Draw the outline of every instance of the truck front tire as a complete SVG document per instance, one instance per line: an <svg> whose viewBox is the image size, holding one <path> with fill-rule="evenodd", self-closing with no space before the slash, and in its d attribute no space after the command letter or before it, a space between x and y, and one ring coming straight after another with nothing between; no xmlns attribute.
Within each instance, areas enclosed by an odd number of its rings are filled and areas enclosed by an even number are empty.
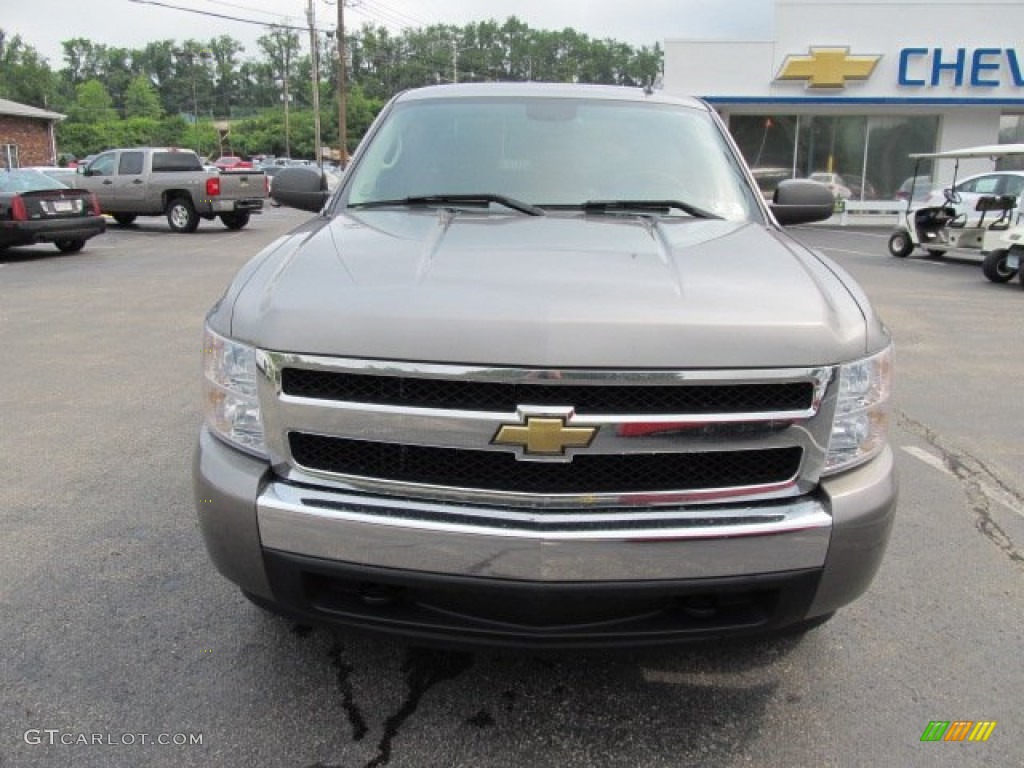
<svg viewBox="0 0 1024 768"><path fill-rule="evenodd" d="M178 233L192 233L198 228L199 218L191 201L186 198L180 197L170 200L167 204L165 212L171 230Z"/></svg>
<svg viewBox="0 0 1024 768"><path fill-rule="evenodd" d="M235 213L229 213L221 214L220 218L225 227L230 230L240 230L248 224L250 219L250 214L247 212L237 212Z"/></svg>

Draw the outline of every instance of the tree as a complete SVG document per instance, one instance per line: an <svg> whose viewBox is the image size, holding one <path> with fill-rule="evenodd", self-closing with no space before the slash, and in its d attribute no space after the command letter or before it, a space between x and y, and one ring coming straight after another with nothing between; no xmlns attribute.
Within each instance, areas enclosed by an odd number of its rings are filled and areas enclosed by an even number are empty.
<svg viewBox="0 0 1024 768"><path fill-rule="evenodd" d="M231 108L237 97L239 73L236 56L245 49L238 41L228 36L222 36L209 40L206 47L209 54L208 62L214 85L214 101L211 105L211 111L218 116L230 116Z"/></svg>
<svg viewBox="0 0 1024 768"><path fill-rule="evenodd" d="M100 63L100 50L104 46L95 46L88 38L72 38L61 43L63 49L66 66L63 72L72 86L76 86L91 79L99 79L103 77L103 69Z"/></svg>
<svg viewBox="0 0 1024 768"><path fill-rule="evenodd" d="M148 118L157 119L161 117L163 113L158 94L149 79L143 75L137 75L128 85L125 95L125 118Z"/></svg>
<svg viewBox="0 0 1024 768"><path fill-rule="evenodd" d="M270 27L268 34L261 36L256 42L269 60L270 70L273 78L282 80L282 85L288 86L284 90L291 90L291 80L300 49L300 41L299 36L296 32L279 27Z"/></svg>
<svg viewBox="0 0 1024 768"><path fill-rule="evenodd" d="M33 47L24 43L19 34L8 39L6 32L0 28L0 97L21 103L44 108L49 107L54 95L56 82L53 74L46 62Z"/></svg>
<svg viewBox="0 0 1024 768"><path fill-rule="evenodd" d="M231 138L237 149L281 153L293 147L297 155L312 157L311 56L302 54L302 39L296 31L271 25L259 40L257 55L241 60L242 44L227 35L208 40L152 41L137 49L108 47L80 37L62 41L66 66L57 74L16 35L8 39L0 29L0 97L66 112L71 117L57 129L63 148L84 155L121 142L213 146L218 142L212 118L233 119ZM594 40L574 30L536 30L514 16L500 22L492 19L462 26L436 25L394 33L369 24L346 34L346 51L350 58L347 101L349 149L356 145L386 100L401 90L451 80L457 70L458 81L525 80L601 83L638 87L654 82L662 68L663 52L659 44L638 48L611 40ZM336 39L321 40L321 133L331 137L337 132L336 71ZM289 130L285 132L284 85L288 91ZM199 124L187 125L195 112Z"/></svg>
<svg viewBox="0 0 1024 768"><path fill-rule="evenodd" d="M104 85L98 80L90 80L77 86L76 91L76 99L70 116L73 121L83 123L97 123L117 119L117 113L112 107L113 102Z"/></svg>

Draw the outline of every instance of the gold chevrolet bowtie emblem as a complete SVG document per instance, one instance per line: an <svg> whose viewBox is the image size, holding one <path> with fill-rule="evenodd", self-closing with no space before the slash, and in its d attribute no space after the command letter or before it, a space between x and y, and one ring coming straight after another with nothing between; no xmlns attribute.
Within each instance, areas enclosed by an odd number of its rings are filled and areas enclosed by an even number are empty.
<svg viewBox="0 0 1024 768"><path fill-rule="evenodd" d="M588 447L597 432L597 427L566 427L565 418L533 416L528 416L524 425L502 425L491 442L497 445L513 446L522 448L525 455L550 456L564 456L567 448L577 448Z"/></svg>
<svg viewBox="0 0 1024 768"><path fill-rule="evenodd" d="M844 88L847 80L865 80L869 78L881 57L880 55L865 55L853 56L849 55L849 48L832 47L812 48L809 55L788 55L775 79L780 80L806 80L808 88Z"/></svg>

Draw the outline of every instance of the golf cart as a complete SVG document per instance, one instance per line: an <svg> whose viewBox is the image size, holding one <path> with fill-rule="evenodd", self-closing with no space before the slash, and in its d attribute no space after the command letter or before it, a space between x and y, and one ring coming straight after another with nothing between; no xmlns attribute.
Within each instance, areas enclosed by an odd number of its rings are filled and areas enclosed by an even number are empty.
<svg viewBox="0 0 1024 768"><path fill-rule="evenodd" d="M956 186L960 159L988 158L992 160L1012 156L1024 156L1024 143L982 146L936 153L911 154L911 158L916 160L914 175L915 179L921 176L920 166L923 160L955 159L953 179L949 187L943 190L944 201L938 204L931 202L913 205L914 191L912 187L902 224L891 235L888 245L890 253L897 257L908 257L918 246L932 255L980 256L984 275L994 282L1006 282L1018 273L1024 242L1024 224L1020 220L1017 197L1013 195L981 195L970 206L964 205Z"/></svg>

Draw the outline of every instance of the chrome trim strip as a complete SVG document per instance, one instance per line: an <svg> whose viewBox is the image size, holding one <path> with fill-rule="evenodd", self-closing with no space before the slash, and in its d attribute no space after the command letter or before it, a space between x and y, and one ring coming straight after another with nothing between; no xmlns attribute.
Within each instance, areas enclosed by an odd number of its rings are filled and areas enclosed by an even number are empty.
<svg viewBox="0 0 1024 768"><path fill-rule="evenodd" d="M630 386L678 385L689 383L715 384L740 383L752 384L809 381L815 384L815 406L819 402L836 366L809 367L782 369L671 370L565 369L538 369L511 367L477 366L375 360L261 351L268 364L278 371L286 367L297 367L315 370L340 371L363 374L488 382L557 385ZM276 394L280 395L280 380L278 375Z"/></svg>
<svg viewBox="0 0 1024 768"><path fill-rule="evenodd" d="M806 498L757 510L743 506L720 508L713 514L689 509L640 512L620 509L599 514L573 509L550 514L391 500L327 492L276 482L267 485L256 503L262 546L286 552L344 562L449 574L550 581L706 578L818 567L824 563L833 521L821 502Z"/></svg>
<svg viewBox="0 0 1024 768"><path fill-rule="evenodd" d="M412 409L282 396L275 406L288 432L302 432L360 440L520 454L521 448L492 444L492 439L500 426L523 424L526 418L522 415L565 417L566 408L524 406L517 412L452 411L437 409ZM770 414L737 414L731 420L720 415L699 416L676 414L645 416L597 416L573 413L565 419L567 426L591 426L600 428L592 443L584 451L589 454L705 452L716 450L741 450L744 443L748 449L785 447L801 443L797 436L781 437L790 426L806 419L785 415L778 418ZM700 427L718 427L725 436L729 425L742 425L749 428L763 427L764 433L715 437L700 433ZM631 434L629 426L650 426L650 432ZM581 451L568 449L568 456Z"/></svg>
<svg viewBox="0 0 1024 768"><path fill-rule="evenodd" d="M760 501L795 497L808 492L814 485L800 483L793 479L778 484L710 489L642 492L619 494L548 494L544 495L408 483L355 476L342 476L301 467L295 468L285 465L278 473L282 479L299 484L312 484L329 487L336 490L414 499L425 499L454 504L472 504L544 509L577 506L584 508L595 508L692 504L714 504L741 499L748 501L755 498Z"/></svg>

